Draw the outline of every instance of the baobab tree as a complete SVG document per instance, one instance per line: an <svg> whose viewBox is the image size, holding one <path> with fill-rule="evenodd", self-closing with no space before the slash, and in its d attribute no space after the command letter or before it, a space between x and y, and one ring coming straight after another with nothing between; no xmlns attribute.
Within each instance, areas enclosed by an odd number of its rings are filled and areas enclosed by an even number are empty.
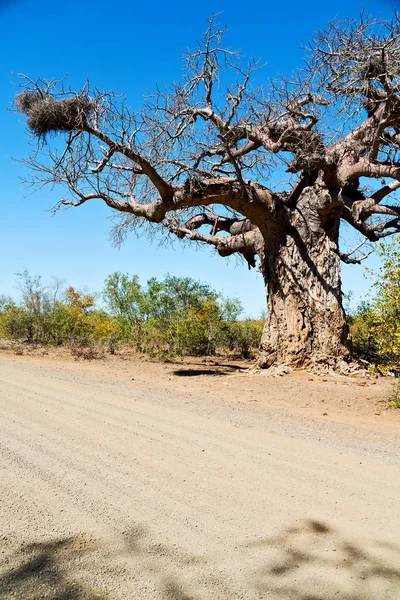
<svg viewBox="0 0 400 600"><path fill-rule="evenodd" d="M78 93L64 87L64 82L20 79L21 90L15 99L16 108L26 116L28 128L38 143L33 154L26 159L34 185L64 185L65 193L54 208L77 207L99 198L120 216L114 228L117 237L151 228L190 242L212 246L223 257L237 254L262 273L266 285L268 311L258 359L259 367L283 364L296 367L318 364L335 368L349 358L348 333L342 302L340 262L357 263L363 258L358 250L346 252L339 245L339 233L343 223L353 229L368 244L400 231L400 207L392 194L400 187L400 22L396 14L390 22L366 18L332 24L309 42L304 67L287 81L270 81L257 88L255 82L262 66L255 59L245 64L239 54L224 45L224 32L217 28L213 19L195 50L185 56L183 82L144 98L141 110L131 110L122 96L89 88L88 82Z"/></svg>

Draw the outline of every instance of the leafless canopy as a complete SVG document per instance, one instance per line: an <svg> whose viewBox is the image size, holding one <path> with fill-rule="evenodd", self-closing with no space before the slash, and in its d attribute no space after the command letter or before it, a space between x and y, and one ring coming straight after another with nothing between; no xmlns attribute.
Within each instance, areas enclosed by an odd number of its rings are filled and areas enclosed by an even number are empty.
<svg viewBox="0 0 400 600"><path fill-rule="evenodd" d="M369 18L332 24L308 44L306 66L289 80L258 87L254 83L262 64L253 60L247 63L224 43L224 34L211 18L207 30L195 50L184 55L184 80L146 98L142 110L132 111L122 96L85 87L77 93L65 88L63 82L35 80L20 75L21 92L16 96L16 108L27 116L28 126L39 145L28 159L34 185L63 184L68 191L56 207L77 206L98 198L122 215L118 229L120 233L150 222L179 237L214 246L222 256L241 253L253 267L261 245L272 248L286 226L302 189L322 177L341 212L339 216L371 242L400 231L400 208L394 193L400 186L400 22L396 13L391 21L377 21ZM358 262L358 249L341 256L348 262ZM282 183L285 170L287 185Z"/></svg>

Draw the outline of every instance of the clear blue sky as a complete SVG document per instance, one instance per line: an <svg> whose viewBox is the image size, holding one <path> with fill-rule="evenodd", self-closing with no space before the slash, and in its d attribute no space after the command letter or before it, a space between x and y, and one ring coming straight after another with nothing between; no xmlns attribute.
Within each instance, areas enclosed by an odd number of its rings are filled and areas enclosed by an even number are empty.
<svg viewBox="0 0 400 600"><path fill-rule="evenodd" d="M395 0L339 0L332 2L287 0L283 2L255 0L247 4L237 0L218 0L206 3L170 2L155 0L151 2L70 0L58 3L50 0L0 0L1 45L0 130L1 207L0 234L0 293L16 295L14 274L26 268L33 274L41 274L46 281L53 275L64 277L71 285L99 290L106 275L115 270L137 273L143 281L152 275L161 276L167 272L177 275L194 277L207 282L227 295L240 297L248 314L257 315L266 306L262 278L255 272L218 258L207 250L202 252L175 244L174 249L160 248L144 239L129 238L121 250L113 248L108 238L110 210L98 201L52 216L46 211L58 199L49 191L41 191L25 199L18 179L26 170L11 160L22 156L28 151L22 118L8 111L14 94L12 73L24 72L33 78L39 75L45 78L60 77L67 73L72 86L80 87L88 76L94 86L127 92L131 105L138 105L145 90L164 85L180 76L179 56L182 50L191 46L205 28L205 20L213 12L224 11L218 20L229 27L228 43L249 55L262 56L268 64L262 76L277 76L301 65L302 53L300 48L314 32L336 17L358 16L364 7L368 13L389 16L399 2ZM368 287L361 267L345 267L343 273L344 288L360 297Z"/></svg>

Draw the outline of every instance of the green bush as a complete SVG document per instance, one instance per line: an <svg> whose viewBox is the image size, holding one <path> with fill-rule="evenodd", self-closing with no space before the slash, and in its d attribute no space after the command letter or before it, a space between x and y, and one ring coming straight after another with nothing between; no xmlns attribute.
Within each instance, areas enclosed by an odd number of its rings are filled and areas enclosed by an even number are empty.
<svg viewBox="0 0 400 600"><path fill-rule="evenodd" d="M359 306L355 312L348 317L349 331L349 336L352 346L353 353L359 357L371 361L375 361L378 357L379 354L373 327L374 319L373 309L363 301Z"/></svg>
<svg viewBox="0 0 400 600"><path fill-rule="evenodd" d="M369 303L362 303L355 312L349 318L350 337L355 354L377 365L378 370L382 372L386 371L391 367L397 369L400 362L400 247L399 238L388 244L379 244L378 249L378 254L382 259L382 267L374 285L374 294Z"/></svg>
<svg viewBox="0 0 400 600"><path fill-rule="evenodd" d="M250 358L252 355L254 350L259 348L264 323L263 321L257 320L246 319L240 321L226 322L224 323L223 334L223 346L237 353L243 358Z"/></svg>
<svg viewBox="0 0 400 600"><path fill-rule="evenodd" d="M188 355L211 355L217 353L234 353L247 358L258 345L262 327L262 322L238 319L243 309L238 299L225 299L207 285L192 279L167 275L161 280L151 277L143 287L136 276L116 272L107 277L102 296L105 308L96 306L95 297L72 287L62 289L58 282L56 286L44 286L40 277L31 275L25 271L18 275L21 300L19 306L8 297L0 296L0 335L21 342L57 345L70 345L77 357L84 357L87 353L82 348L97 348L115 353L121 344L126 344L155 358L171 358Z"/></svg>

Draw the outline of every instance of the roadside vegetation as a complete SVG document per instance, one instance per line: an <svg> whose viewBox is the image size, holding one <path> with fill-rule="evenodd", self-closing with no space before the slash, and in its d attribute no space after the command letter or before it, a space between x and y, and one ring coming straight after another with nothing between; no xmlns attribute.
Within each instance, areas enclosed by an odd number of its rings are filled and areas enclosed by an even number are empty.
<svg viewBox="0 0 400 600"><path fill-rule="evenodd" d="M89 294L56 280L50 285L45 286L40 276L33 276L25 271L17 275L20 289L20 299L18 303L8 296L0 296L0 337L14 340L18 351L23 343L69 347L76 358L95 358L106 352L115 353L121 345L128 345L137 351L156 359L171 359L178 356L226 354L249 358L257 350L261 337L263 320L242 319L243 308L239 300L226 298L207 285L192 279L166 275L163 279L151 278L142 286L137 276L116 272L106 278L103 291L99 294Z"/></svg>
<svg viewBox="0 0 400 600"><path fill-rule="evenodd" d="M136 275L114 272L106 278L102 292L97 294L83 292L56 279L49 285L44 285L40 276L33 276L25 271L17 275L20 298L18 303L8 296L0 295L0 337L13 340L18 352L26 343L69 347L76 358L92 359L101 356L105 352L116 353L121 346L125 345L154 359L166 360L186 356L222 355L249 358L256 354L262 334L263 319L256 320L243 317L243 307L238 299L224 297L208 285L190 278L167 275L162 279L151 278L143 286ZM389 372L400 373L400 245L397 240L389 244L380 244L378 252L383 262L379 274L373 273L375 280L369 299L361 303L356 310L348 311L349 335L354 357L364 362L370 371L385 374ZM399 397L392 401L400 406Z"/></svg>
<svg viewBox="0 0 400 600"><path fill-rule="evenodd" d="M377 251L382 261L382 266L379 273L370 273L376 277L369 300L361 303L356 311L350 312L349 319L350 336L355 356L370 363L370 370L375 370L382 374L392 371L398 375L400 371L400 244L398 239L392 243L379 245Z"/></svg>

